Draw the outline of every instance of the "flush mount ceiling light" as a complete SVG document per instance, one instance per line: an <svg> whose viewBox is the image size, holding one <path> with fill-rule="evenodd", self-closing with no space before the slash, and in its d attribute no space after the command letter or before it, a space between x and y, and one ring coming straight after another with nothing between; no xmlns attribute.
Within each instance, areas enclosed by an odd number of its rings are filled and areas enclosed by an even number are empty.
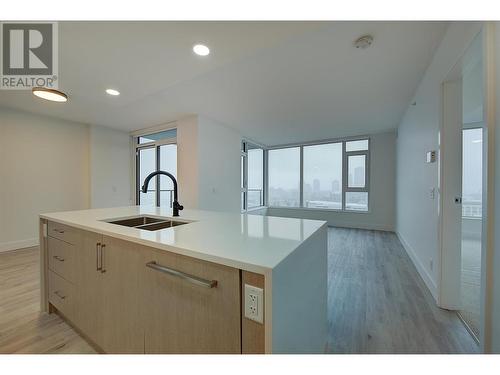
<svg viewBox="0 0 500 375"><path fill-rule="evenodd" d="M66 94L60 91L54 89L50 89L42 87L35 87L32 89L32 93L36 96L43 99L56 102L65 102L69 99L68 98Z"/></svg>
<svg viewBox="0 0 500 375"><path fill-rule="evenodd" d="M364 35L357 39L354 43L355 48L360 49L365 49L371 46L373 42L373 37L370 35Z"/></svg>
<svg viewBox="0 0 500 375"><path fill-rule="evenodd" d="M120 95L120 92L114 89L109 89L111 88L107 89L106 88L106 93L109 95L116 96Z"/></svg>
<svg viewBox="0 0 500 375"><path fill-rule="evenodd" d="M193 46L193 52L198 55L201 56L205 56L209 55L210 51L210 49L205 45L201 44L197 44Z"/></svg>

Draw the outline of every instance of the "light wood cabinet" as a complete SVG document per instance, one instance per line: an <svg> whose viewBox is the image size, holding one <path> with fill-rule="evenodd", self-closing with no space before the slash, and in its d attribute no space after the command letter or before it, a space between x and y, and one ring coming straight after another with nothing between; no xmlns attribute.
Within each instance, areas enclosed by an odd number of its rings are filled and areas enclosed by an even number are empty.
<svg viewBox="0 0 500 375"><path fill-rule="evenodd" d="M241 353L239 270L171 253L151 250L147 255L146 262L153 262L162 267L188 274L187 278L169 274L157 269L147 268L143 286L144 298L142 315L145 326L145 353ZM218 284L212 288L190 282L189 275L210 281L215 280Z"/></svg>
<svg viewBox="0 0 500 375"><path fill-rule="evenodd" d="M78 304L78 326L90 340L106 353L144 353L144 335L139 313L141 294L139 290L140 271L143 263L141 251L132 243L90 232L84 232L81 251L79 255Z"/></svg>
<svg viewBox="0 0 500 375"><path fill-rule="evenodd" d="M103 339L103 331L104 325L102 315L102 307L104 302L103 283L103 275L98 266L100 251L99 247L102 242L102 235L92 232L82 231L82 235L81 246L78 252L77 259L77 288L78 292L77 311L77 326L92 342L100 346Z"/></svg>
<svg viewBox="0 0 500 375"><path fill-rule="evenodd" d="M78 243L80 239L80 232L78 229L62 224L48 221L48 227L47 231L49 236L61 240L74 245Z"/></svg>
<svg viewBox="0 0 500 375"><path fill-rule="evenodd" d="M48 298L49 302L59 310L66 317L71 320L75 319L74 318L77 301L74 285L58 275L54 271L49 271L48 280L49 290L49 294Z"/></svg>
<svg viewBox="0 0 500 375"><path fill-rule="evenodd" d="M75 325L93 344L106 353L242 353L242 322L241 307L241 270L153 248L91 232L48 222L48 238L42 245L43 261L42 279L48 280L43 297Z"/></svg>
<svg viewBox="0 0 500 375"><path fill-rule="evenodd" d="M48 247L49 251L48 254L49 258L48 261L50 269L68 281L74 283L75 281L75 258L76 254L75 245L67 243L61 240L50 237L48 239Z"/></svg>
<svg viewBox="0 0 500 375"><path fill-rule="evenodd" d="M100 311L102 315L102 329L101 348L108 353L144 353L144 337L143 320L140 315L140 310L142 303L142 278L145 272L144 261L144 248L133 243L109 237L103 236L103 258L102 289L104 299Z"/></svg>

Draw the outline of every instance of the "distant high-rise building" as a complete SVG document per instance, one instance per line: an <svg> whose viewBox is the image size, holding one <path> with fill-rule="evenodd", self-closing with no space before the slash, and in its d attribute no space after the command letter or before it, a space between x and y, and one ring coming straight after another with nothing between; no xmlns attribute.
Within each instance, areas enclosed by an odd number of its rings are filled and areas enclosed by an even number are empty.
<svg viewBox="0 0 500 375"><path fill-rule="evenodd" d="M333 181L332 182L332 192L339 192L340 190L340 182L337 180Z"/></svg>
<svg viewBox="0 0 500 375"><path fill-rule="evenodd" d="M320 183L319 179L314 179L313 182L313 192L319 192L320 190Z"/></svg>

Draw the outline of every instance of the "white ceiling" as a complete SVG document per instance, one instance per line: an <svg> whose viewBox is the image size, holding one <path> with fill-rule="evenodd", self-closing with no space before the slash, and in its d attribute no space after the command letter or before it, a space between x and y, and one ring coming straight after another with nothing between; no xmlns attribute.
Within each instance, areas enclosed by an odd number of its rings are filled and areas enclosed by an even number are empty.
<svg viewBox="0 0 500 375"><path fill-rule="evenodd" d="M125 130L133 130L168 122L189 114L201 114L236 128L244 135L267 145L280 144L378 132L396 128L447 26L445 22L61 22L59 26L59 87L69 95L70 100L64 104L43 102L27 91L0 91L0 105L85 123L103 125ZM372 34L375 40L371 48L364 50L355 49L352 44L356 38L367 33ZM211 54L206 58L195 56L190 49L198 41L211 47ZM121 91L120 97L110 97L103 92L108 86Z"/></svg>

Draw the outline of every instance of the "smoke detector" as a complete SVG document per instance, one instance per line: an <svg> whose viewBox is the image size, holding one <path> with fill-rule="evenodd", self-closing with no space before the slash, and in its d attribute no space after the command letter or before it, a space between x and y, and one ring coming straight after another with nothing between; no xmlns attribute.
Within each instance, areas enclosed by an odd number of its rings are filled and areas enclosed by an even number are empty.
<svg viewBox="0 0 500 375"><path fill-rule="evenodd" d="M355 48L360 49L365 49L371 46L373 42L373 37L370 35L364 35L357 39L354 43Z"/></svg>

